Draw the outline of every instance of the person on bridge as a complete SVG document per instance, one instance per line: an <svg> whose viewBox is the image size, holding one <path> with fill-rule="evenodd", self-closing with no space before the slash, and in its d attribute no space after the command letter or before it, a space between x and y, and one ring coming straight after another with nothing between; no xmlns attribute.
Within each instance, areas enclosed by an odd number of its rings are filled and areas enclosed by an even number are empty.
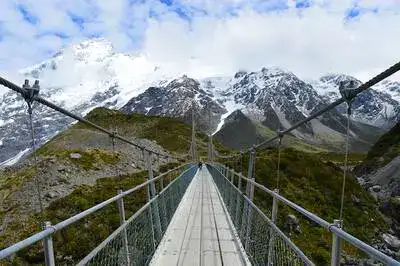
<svg viewBox="0 0 400 266"><path fill-rule="evenodd" d="M202 167L203 163L200 161L199 160L198 166L201 171Z"/></svg>

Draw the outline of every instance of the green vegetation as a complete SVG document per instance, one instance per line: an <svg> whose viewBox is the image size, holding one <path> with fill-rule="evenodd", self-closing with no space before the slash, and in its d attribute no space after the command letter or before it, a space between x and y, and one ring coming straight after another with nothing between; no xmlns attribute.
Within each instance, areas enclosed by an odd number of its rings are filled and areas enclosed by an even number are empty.
<svg viewBox="0 0 400 266"><path fill-rule="evenodd" d="M106 109L107 108L96 108L85 117L89 120L105 128L111 128L116 127L119 134L128 138L144 138L156 141L160 145L169 151L186 154L190 148L191 134L191 127L178 119L166 117L153 117L140 114L135 114L126 115L118 111ZM71 130L88 129L86 130L97 131L81 123L78 123L71 128ZM204 133L198 133L196 136L207 143L208 139ZM201 148L204 145L200 145Z"/></svg>
<svg viewBox="0 0 400 266"><path fill-rule="evenodd" d="M344 156L340 154L329 153L325 150L293 140L293 148L282 149L279 192L290 200L311 211L330 222L339 217L340 198L343 172L338 166L342 163ZM42 216L38 214L30 216L27 220L16 220L1 233L0 240L0 249L23 239L40 230L39 221L48 219L54 224L70 217L115 195L118 188L125 190L141 183L146 179L147 171L121 176L120 180L114 177L99 179L94 186L80 185L69 195L51 203ZM149 117L138 114L126 115L121 112L98 107L88 114L86 118L106 128L117 128L119 134L129 139L146 138L154 141L169 151L179 154L187 154L190 147L191 127L180 120L166 117ZM109 137L81 123L77 123L54 138L37 151L41 159L55 158L62 161L68 161L84 171L94 169L98 166L107 165L116 165L121 162L123 154L111 152ZM58 263L62 265L74 264L85 256L119 226L119 217L116 204L112 204L54 235L55 248ZM372 197L351 176L347 177L344 216L344 229L370 244L380 232L386 230L386 225L377 210L377 205ZM289 213L298 216L301 226L301 233L292 235L293 241L314 261L319 265L329 265L331 234L294 211L280 204L278 225L283 228L285 218ZM277 149L270 149L256 155L256 180L269 188L276 188ZM33 177L35 173L34 168L28 166L14 173L0 172L0 197L3 201L20 188L26 180ZM19 253L13 264L18 265L43 263L42 247L38 244ZM128 218L146 202L146 195L143 189L124 200ZM271 210L272 200L265 192L255 189L255 203L266 211ZM207 155L208 136L198 131L196 135L199 155L203 157ZM349 158L351 165L363 159L364 154L352 154ZM222 154L230 152L214 140L215 148ZM18 207L3 203L2 214ZM345 251L349 254L360 256L354 248L345 245ZM178 166L174 163L160 167L160 172ZM164 184L170 182L179 173L171 173L166 178ZM239 170L241 163L237 161L225 162ZM244 157L242 171L246 173L248 158ZM82 157L78 159L71 158L70 153L79 153Z"/></svg>
<svg viewBox="0 0 400 266"><path fill-rule="evenodd" d="M39 214L33 215L24 221L15 221L4 231L0 237L0 250L41 230L39 221L44 220L50 221L55 224L81 212L103 201L116 195L118 189L126 190L136 186L145 181L147 176L147 171L142 171L134 174L121 176L120 179L114 177L99 179L94 186L83 185L76 188L70 195L52 202L48 208L44 212L43 217ZM58 264L65 265L69 265L74 264L85 256L100 243L119 226L119 215L116 203L108 206L56 233L53 237ZM29 248L18 253L17 258L13 261L13 265L38 264L43 264L43 256L39 243ZM141 207L146 201L146 190L142 189L124 198L126 216L129 217ZM173 171L164 178L164 185L168 184L171 180L178 176L178 172ZM164 172L170 169L177 167L177 163L171 163L162 167L161 171ZM5 261L0 264L8 265Z"/></svg>
<svg viewBox="0 0 400 266"><path fill-rule="evenodd" d="M360 174L369 173L375 170L384 166L388 163L394 158L400 154L400 123L396 124L389 132L385 134L376 142L368 153L366 160L363 163L357 170Z"/></svg>
<svg viewBox="0 0 400 266"><path fill-rule="evenodd" d="M281 195L330 222L339 217L340 201L343 173L332 161L336 156L331 155L317 156L289 148L282 151L281 155L279 191ZM376 211L377 205L372 196L363 189L357 182L354 177L349 175L346 182L344 213L344 229L367 243L372 243L374 239L378 237L379 233L386 230L386 225L380 214ZM279 204L278 227L283 228L286 216L293 213L300 220L301 234L292 234L292 239L317 265L328 265L330 257L331 233L320 227L292 209ZM257 154L256 163L256 181L270 188L275 188L277 183L277 149L271 149ZM255 203L269 213L272 207L272 198L262 191L256 188L255 193ZM362 256L353 248L346 244L345 251L354 256ZM243 172L247 174L248 157L243 159ZM230 162L239 171L240 162ZM354 155L355 158L362 155ZM359 204L354 202L359 200Z"/></svg>

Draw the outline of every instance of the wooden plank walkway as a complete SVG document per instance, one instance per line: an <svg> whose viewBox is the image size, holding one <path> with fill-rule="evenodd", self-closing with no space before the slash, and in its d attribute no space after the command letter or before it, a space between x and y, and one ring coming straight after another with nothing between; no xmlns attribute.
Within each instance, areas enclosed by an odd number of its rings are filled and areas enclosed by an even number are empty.
<svg viewBox="0 0 400 266"><path fill-rule="evenodd" d="M249 265L248 261L239 241L236 236L231 222L225 209L221 198L218 194L217 188L205 165L194 177L174 215L168 228L150 264L151 265L199 265L203 266L222 265Z"/></svg>

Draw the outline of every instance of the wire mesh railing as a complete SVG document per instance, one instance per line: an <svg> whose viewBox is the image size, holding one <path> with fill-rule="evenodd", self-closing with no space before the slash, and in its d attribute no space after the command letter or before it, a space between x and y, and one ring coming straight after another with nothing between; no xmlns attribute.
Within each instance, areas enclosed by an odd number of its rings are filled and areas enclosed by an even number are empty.
<svg viewBox="0 0 400 266"><path fill-rule="evenodd" d="M123 224L96 248L77 265L147 265L150 261L168 226L186 190L197 171L197 167L193 166L188 170L182 173L179 177L174 180Z"/></svg>
<svg viewBox="0 0 400 266"><path fill-rule="evenodd" d="M240 238L248 256L254 265L296 265L296 256L291 255L292 251L287 252L289 247L302 258L302 253L293 242L276 226L278 203L282 204L298 212L328 232L332 232L332 258L339 257L334 253L341 251L336 246L341 246L342 241L368 256L386 265L400 265L400 262L397 261L346 232L337 226L338 219L330 223L283 197L275 190L273 191L256 182L252 179L247 178L239 173L237 173L221 164L215 163L208 166L218 187L237 230ZM253 202L250 193L250 199L248 196L248 191L245 192L238 188L245 186L243 184L248 184L254 188L259 189L273 198L272 208L261 211ZM259 222L258 213L267 223L267 227L276 228L271 230L273 233L268 234L263 222ZM231 197L234 189L236 192L236 198L240 198L237 208L232 206L232 202L235 203L235 196ZM244 216L242 212L247 200L248 210ZM338 265L337 260L333 259L330 265ZM260 254L266 255L267 259L262 259ZM270 220L265 213L270 214ZM243 217L248 217L244 221ZM239 183L238 187L234 185Z"/></svg>
<svg viewBox="0 0 400 266"><path fill-rule="evenodd" d="M0 259L11 258L15 254L34 245L41 240L45 248L46 265L55 265L56 260L54 255L55 253L53 246L52 235L64 229L73 224L76 224L90 215L109 206L113 203L117 203L119 211L121 226L110 235L85 258L81 263L85 264L85 260L89 265L142 265L150 259L168 226L171 219L181 199L197 170L197 165L184 164L157 176L133 188L123 191L119 191L118 195L108 199L84 211L54 225L48 224L43 231L37 233L7 248L0 251ZM148 192L148 202L125 221L125 215L124 198L129 196L144 189L150 192L150 187L156 183L160 183L158 187L159 192L152 195ZM179 171L178 176L170 176ZM131 254L128 258L127 254Z"/></svg>
<svg viewBox="0 0 400 266"><path fill-rule="evenodd" d="M291 241L267 216L264 212L259 209L242 191L240 179L239 178L238 187L235 186L233 181L238 178L235 172L229 171L221 166L214 166L208 165L208 168L219 190L241 242L252 265L314 265Z"/></svg>

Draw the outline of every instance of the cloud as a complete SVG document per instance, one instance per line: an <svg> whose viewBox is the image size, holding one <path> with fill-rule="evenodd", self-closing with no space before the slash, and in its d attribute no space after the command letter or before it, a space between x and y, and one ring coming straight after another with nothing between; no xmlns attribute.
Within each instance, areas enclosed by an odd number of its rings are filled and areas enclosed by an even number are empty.
<svg viewBox="0 0 400 266"><path fill-rule="evenodd" d="M97 1L90 0L2 0L0 4L1 15L0 20L0 70L14 73L19 69L43 61L64 46L92 37L104 37L112 42L116 51L144 55L150 60L176 72L185 73L198 77L212 75L230 75L239 69L257 70L264 66L278 66L292 71L303 78L315 78L328 72L338 72L354 75L360 79L365 80L399 60L400 56L399 44L400 2L393 0L343 0L339 1L313 0L292 1L280 0L265 1L261 0L104 0Z"/></svg>

